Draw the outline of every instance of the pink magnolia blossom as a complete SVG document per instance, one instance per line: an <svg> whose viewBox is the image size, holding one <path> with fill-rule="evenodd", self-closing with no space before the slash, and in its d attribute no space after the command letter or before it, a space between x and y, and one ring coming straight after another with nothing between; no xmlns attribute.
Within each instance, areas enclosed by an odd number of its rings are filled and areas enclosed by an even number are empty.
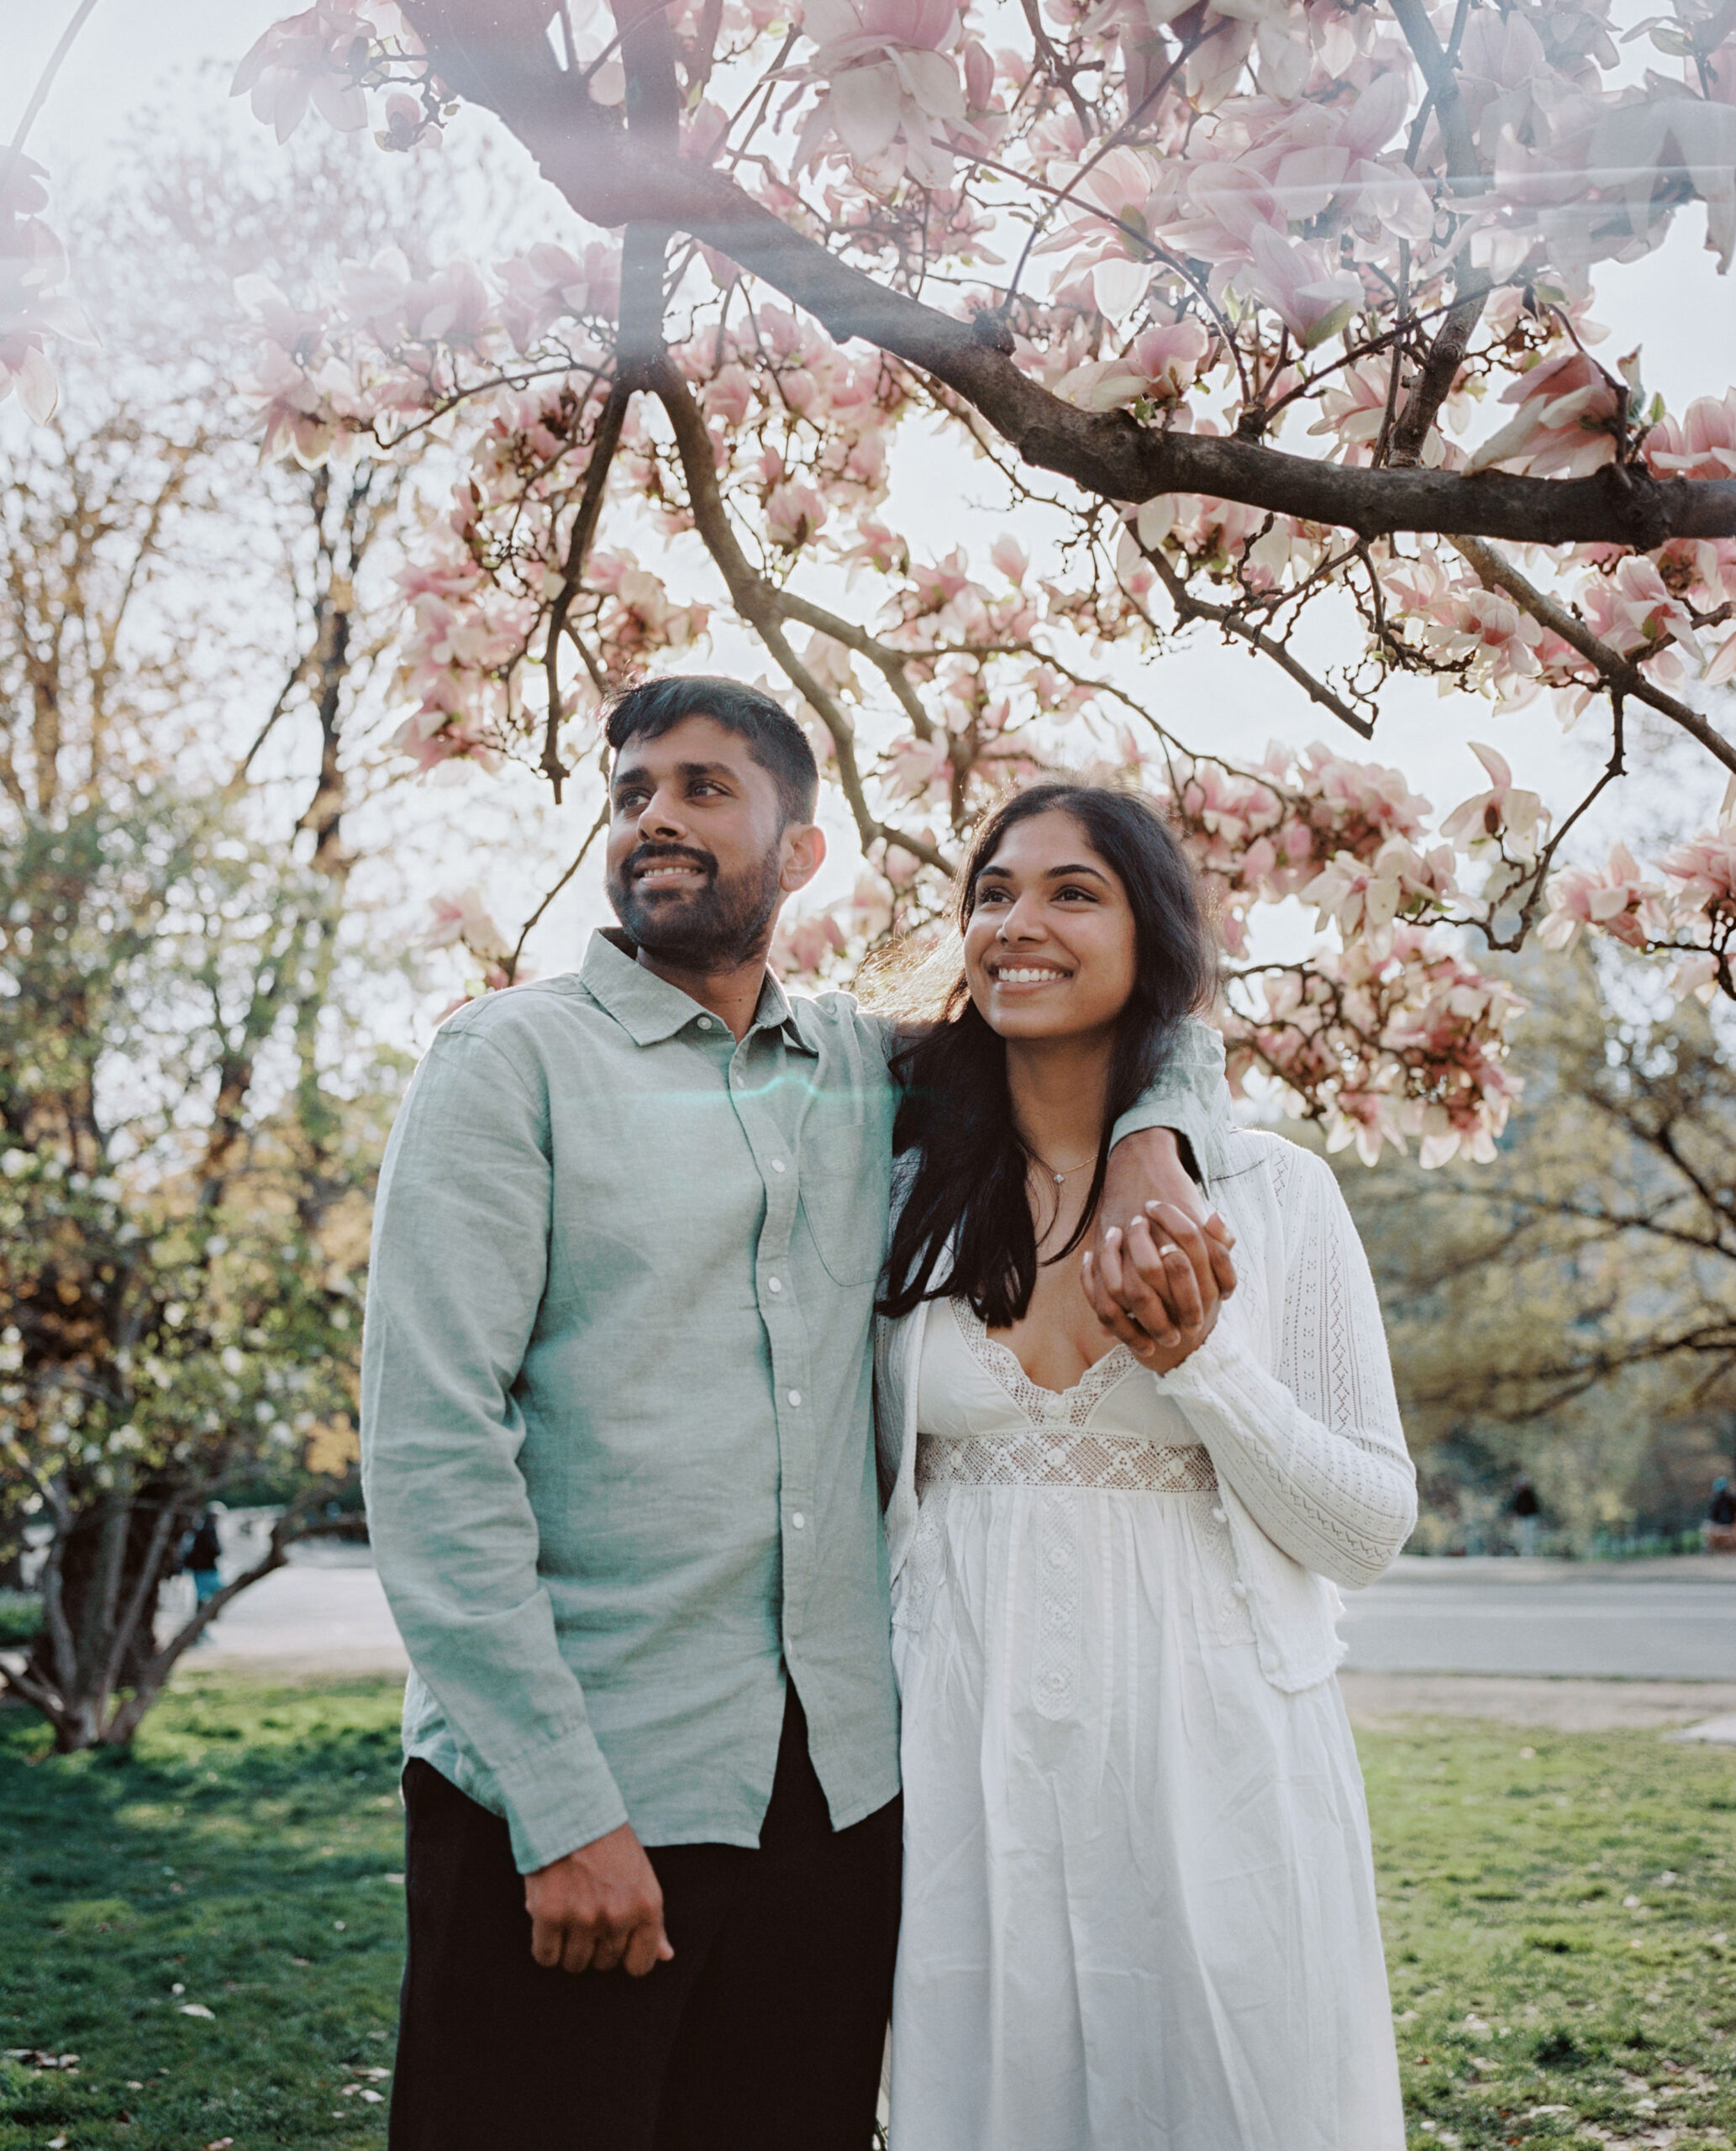
<svg viewBox="0 0 1736 2151"><path fill-rule="evenodd" d="M1474 471L1503 465L1533 475L1583 476L1613 460L1616 394L1607 374L1577 349L1544 361L1502 391L1502 402L1520 405L1516 415L1474 451L1468 467Z"/></svg>
<svg viewBox="0 0 1736 2151"><path fill-rule="evenodd" d="M766 500L766 529L773 544L793 551L808 544L827 521L829 512L825 501L812 485L787 480L774 487Z"/></svg>
<svg viewBox="0 0 1736 2151"><path fill-rule="evenodd" d="M1618 843L1601 870L1571 865L1555 873L1549 885L1549 911L1539 934L1544 946L1559 951L1571 948L1587 928L1594 928L1637 949L1663 936L1665 926L1660 906L1662 886L1646 880L1626 846Z"/></svg>
<svg viewBox="0 0 1736 2151"><path fill-rule="evenodd" d="M807 0L803 26L818 47L804 73L823 86L822 99L804 125L798 164L831 131L860 166L906 170L927 186L945 187L952 178L953 160L948 130L966 119L965 97L954 54L960 39L959 11L954 0Z"/></svg>
<svg viewBox="0 0 1736 2151"><path fill-rule="evenodd" d="M1648 464L1660 475L1696 478L1727 479L1736 476L1736 389L1720 398L1704 397L1692 401L1681 421L1665 416L1647 433L1644 450Z"/></svg>
<svg viewBox="0 0 1736 2151"><path fill-rule="evenodd" d="M1192 387L1213 342L1210 333L1195 317L1163 320L1137 335L1121 358L1086 364L1074 370L1058 383L1057 393L1086 409L1103 412L1145 398L1161 403L1175 402Z"/></svg>
<svg viewBox="0 0 1736 2151"><path fill-rule="evenodd" d="M252 45L238 66L231 84L230 95L248 94L255 117L272 125L281 143L293 134L311 107L336 129L355 132L367 124L367 103L359 80L370 66L375 29L371 11L354 0L322 0L302 13L273 23Z"/></svg>
<svg viewBox="0 0 1736 2151"><path fill-rule="evenodd" d="M620 257L618 247L606 241L592 241L585 248L582 258L550 241L533 245L523 255L497 263L495 272L502 287L501 316L503 326L519 352L529 350L558 318L598 314L612 319L619 308Z"/></svg>
<svg viewBox="0 0 1736 2151"><path fill-rule="evenodd" d="M438 895L431 902L429 919L415 939L415 945L429 949L461 944L478 957L497 960L510 955L509 944L488 912L481 891L473 886L455 893Z"/></svg>
<svg viewBox="0 0 1736 2151"><path fill-rule="evenodd" d="M798 920L785 919L781 922L767 958L772 968L781 977L811 977L818 972L827 956L844 949L847 939L837 918L829 911L814 913Z"/></svg>
<svg viewBox="0 0 1736 2151"><path fill-rule="evenodd" d="M1689 613L1665 583L1654 563L1641 555L1628 555L1618 561L1612 576L1592 576L1581 588L1581 603L1589 623L1599 638L1623 652L1656 648L1674 639L1697 657L1700 650Z"/></svg>
<svg viewBox="0 0 1736 2151"><path fill-rule="evenodd" d="M10 155L0 180L0 402L16 389L28 418L45 424L55 410L59 386L46 347L52 339L89 345L97 339L82 309L70 297L55 290L66 277L69 266L64 248L39 214L49 201L44 169L27 156Z"/></svg>
<svg viewBox="0 0 1736 2151"><path fill-rule="evenodd" d="M1507 841L1512 856L1523 860L1534 860L1550 818L1538 793L1514 786L1512 771L1504 757L1491 747L1472 742L1472 749L1491 779L1491 788L1463 802L1441 823L1441 834L1448 842L1473 851Z"/></svg>
<svg viewBox="0 0 1736 2151"><path fill-rule="evenodd" d="M1237 279L1242 287L1271 306L1307 350L1344 329L1365 301L1362 281L1354 271L1334 267L1321 246L1288 239L1263 224L1255 226L1249 235L1249 264Z"/></svg>

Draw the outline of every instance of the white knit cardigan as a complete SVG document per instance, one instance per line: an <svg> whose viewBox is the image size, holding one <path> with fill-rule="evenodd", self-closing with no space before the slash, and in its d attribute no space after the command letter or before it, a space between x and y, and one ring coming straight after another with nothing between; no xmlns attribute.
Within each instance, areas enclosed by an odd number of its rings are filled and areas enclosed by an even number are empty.
<svg viewBox="0 0 1736 2151"><path fill-rule="evenodd" d="M1377 1299L1365 1258L1332 1170L1320 1158L1270 1133L1236 1130L1224 1138L1225 1170L1212 1181L1210 1196L1235 1235L1239 1286L1204 1345L1172 1374L1149 1376L1179 1406L1215 1467L1236 1564L1238 1595L1246 1596L1262 1671L1276 1688L1295 1692L1328 1678L1341 1659L1337 1584L1361 1588L1380 1575L1402 1547L1416 1521L1415 1474L1404 1443ZM928 1302L903 1318L878 1323L876 1348L876 1407L879 1467L895 1593L918 1517L914 1475L918 1379Z"/></svg>

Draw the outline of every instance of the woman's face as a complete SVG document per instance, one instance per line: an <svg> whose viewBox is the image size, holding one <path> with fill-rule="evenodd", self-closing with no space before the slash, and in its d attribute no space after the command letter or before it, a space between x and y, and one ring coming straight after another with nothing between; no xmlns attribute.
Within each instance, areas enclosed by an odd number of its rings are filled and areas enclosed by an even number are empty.
<svg viewBox="0 0 1736 2151"><path fill-rule="evenodd" d="M1055 808L1031 816L1008 828L976 879L974 906L964 934L967 986L976 1006L992 1029L1008 1040L1065 1038L1112 1029L1134 988L1136 958L1134 921L1122 883L1065 809Z"/></svg>

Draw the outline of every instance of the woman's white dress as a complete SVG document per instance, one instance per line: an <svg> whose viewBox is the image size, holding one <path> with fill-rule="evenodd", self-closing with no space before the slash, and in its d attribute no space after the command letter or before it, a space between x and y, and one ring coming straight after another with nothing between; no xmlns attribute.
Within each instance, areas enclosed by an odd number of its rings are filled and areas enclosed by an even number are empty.
<svg viewBox="0 0 1736 2151"><path fill-rule="evenodd" d="M1366 1582L1402 1544L1414 1503L1373 1289L1337 1188L1323 1163L1275 1137L1235 1137L1233 1171L1212 1192L1236 1233L1241 1285L1212 1340L1178 1375L1155 1377L1119 1346L1063 1396L1039 1389L963 1302L927 1309L913 1364L917 1523L893 1582L906 1819L903 1913L893 2014L890 2136L892 2151L1402 2151L1404 2133L1361 1780L1325 1629L1325 1676L1288 1692L1264 1670L1255 1634L1260 1566L1238 1556L1219 1479L1233 1486L1239 1529L1270 1537L1277 1565Z"/></svg>

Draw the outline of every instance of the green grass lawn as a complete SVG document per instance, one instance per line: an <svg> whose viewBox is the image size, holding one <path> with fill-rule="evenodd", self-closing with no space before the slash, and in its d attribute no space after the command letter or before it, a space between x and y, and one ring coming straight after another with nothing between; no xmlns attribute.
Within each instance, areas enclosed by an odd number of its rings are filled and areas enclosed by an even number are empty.
<svg viewBox="0 0 1736 2151"><path fill-rule="evenodd" d="M0 1712L0 2047L29 2051L0 2064L0 2151L126 2145L137 2151L382 2145L402 1928L395 1683L270 1689L208 1675L187 1678L148 1721L133 1758L54 1758L41 1726L21 1710ZM1666 1745L1654 1735L1560 1736L1457 1723L1363 1736L1413 2147L1563 2143L1696 2147L1736 2141L1736 1753Z"/></svg>

